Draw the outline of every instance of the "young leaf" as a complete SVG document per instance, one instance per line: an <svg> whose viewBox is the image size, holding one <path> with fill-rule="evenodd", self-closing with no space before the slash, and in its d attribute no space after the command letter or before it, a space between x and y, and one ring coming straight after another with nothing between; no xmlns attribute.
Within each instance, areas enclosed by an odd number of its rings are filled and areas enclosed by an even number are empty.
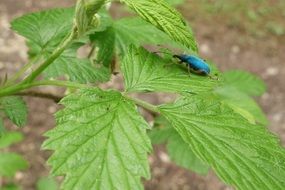
<svg viewBox="0 0 285 190"><path fill-rule="evenodd" d="M180 13L173 8L167 3L163 0L120 0L123 2L137 13L142 18L167 34L174 40L196 52L198 51L198 49L191 30L186 24L182 17Z"/></svg>
<svg viewBox="0 0 285 190"><path fill-rule="evenodd" d="M15 132L10 132L8 133L4 133L2 137L0 139L0 149L3 148L10 146L12 144L19 142L23 139L23 135L21 133Z"/></svg>
<svg viewBox="0 0 285 190"><path fill-rule="evenodd" d="M252 96L261 96L266 90L266 86L262 80L258 77L257 76L247 72L238 70L231 70L233 71L228 71L223 74L225 81L226 84L230 86L234 87L240 91Z"/></svg>
<svg viewBox="0 0 285 190"><path fill-rule="evenodd" d="M94 27L96 28L98 25L99 24L98 19L95 14L98 12L101 7L105 4L106 0L78 0L76 6L75 15L75 19L79 35L85 34L86 31L91 27L92 23L97 22L97 23Z"/></svg>
<svg viewBox="0 0 285 190"><path fill-rule="evenodd" d="M149 52L142 48L137 49L136 47L130 46L129 50L122 63L121 67L125 80L125 85L126 91L156 91L181 93L184 92L195 92L193 93L209 91L215 87L218 83L218 80L212 80L207 77L197 75L188 73L186 68L184 68L176 64L167 63L161 58L155 54Z"/></svg>
<svg viewBox="0 0 285 190"><path fill-rule="evenodd" d="M13 96L9 96L11 97L4 97L0 99L0 106L1 104L3 108L5 113L10 120L16 125L20 127L25 125L27 120L27 108L25 103L22 98Z"/></svg>
<svg viewBox="0 0 285 190"><path fill-rule="evenodd" d="M278 190L284 189L285 183L285 154L284 149L280 146L279 141L262 126L250 124L248 121L225 105L214 99L212 95L206 96L190 96L184 97L172 104L160 106L161 114L167 119L182 137L184 141L188 143L191 149L198 157L213 167L217 174L228 184L232 185L240 190L256 189L263 190L273 189Z"/></svg>
<svg viewBox="0 0 285 190"><path fill-rule="evenodd" d="M141 177L149 178L150 175L148 165L147 154L151 149L151 145L146 133L147 124L138 113L135 105L131 102L122 97L120 93L113 91L104 91L97 89L84 89L77 93L68 96L61 101L67 107L56 114L57 123L57 127L46 134L49 138L44 144L44 148L55 150L55 152L48 162L52 165L52 173L56 175L64 175L66 176L62 189L113 189L124 190L143 189L142 185L140 181Z"/></svg>
<svg viewBox="0 0 285 190"><path fill-rule="evenodd" d="M95 56L96 56L94 61L97 63L102 64L106 67L109 67L111 63L112 59L114 55L115 43L115 32L113 27L108 27L105 31L99 32L96 33L90 36L91 41L95 43L93 46L93 48L94 48L98 47L99 49L97 53L95 50Z"/></svg>
<svg viewBox="0 0 285 190"><path fill-rule="evenodd" d="M43 49L48 46L53 46L59 43L62 39L64 37L70 32L73 24L74 8L63 9L54 9L35 13L31 13L18 18L12 21L11 25L12 29L18 33L39 46Z"/></svg>
<svg viewBox="0 0 285 190"><path fill-rule="evenodd" d="M28 164L26 160L23 159L20 155L13 153L1 153L0 151L0 176L11 177L13 177L18 170L23 170L27 168L28 168Z"/></svg>

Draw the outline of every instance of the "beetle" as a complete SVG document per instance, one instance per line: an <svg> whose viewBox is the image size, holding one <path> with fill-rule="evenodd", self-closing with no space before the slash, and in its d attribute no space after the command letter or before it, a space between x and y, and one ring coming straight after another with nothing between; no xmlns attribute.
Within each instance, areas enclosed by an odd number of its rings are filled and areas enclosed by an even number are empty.
<svg viewBox="0 0 285 190"><path fill-rule="evenodd" d="M210 76L210 68L206 61L196 56L192 55L180 54L182 55L173 55L174 58L178 58L180 61L180 63L185 63L187 64L187 68L192 71L196 73L201 75Z"/></svg>

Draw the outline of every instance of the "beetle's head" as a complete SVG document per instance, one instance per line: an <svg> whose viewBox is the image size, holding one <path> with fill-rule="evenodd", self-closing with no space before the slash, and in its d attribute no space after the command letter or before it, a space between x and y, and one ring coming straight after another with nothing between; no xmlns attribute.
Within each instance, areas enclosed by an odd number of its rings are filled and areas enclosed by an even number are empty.
<svg viewBox="0 0 285 190"><path fill-rule="evenodd" d="M183 54L179 55L173 55L174 58L178 58L179 59L183 62L186 61L187 57L187 55Z"/></svg>

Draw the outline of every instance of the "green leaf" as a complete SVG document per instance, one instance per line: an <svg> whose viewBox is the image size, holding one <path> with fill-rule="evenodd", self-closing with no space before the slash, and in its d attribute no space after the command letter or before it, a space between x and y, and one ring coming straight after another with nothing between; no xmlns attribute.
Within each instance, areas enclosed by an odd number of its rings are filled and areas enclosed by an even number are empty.
<svg viewBox="0 0 285 190"><path fill-rule="evenodd" d="M12 22L12 29L13 29L28 39L28 46L30 47L29 54L31 58L41 54L45 59L51 56L51 54L67 34L71 31L73 22L74 10L73 8L67 8L63 9L54 9L25 15L17 19ZM84 44L75 42L56 59L44 72L47 78L52 78L67 75L70 80L82 83L93 83L98 81L103 82L109 80L110 72L108 68L101 67L97 67L97 65L93 65L88 59L81 59L77 58L77 49Z"/></svg>
<svg viewBox="0 0 285 190"><path fill-rule="evenodd" d="M246 118L253 123L257 122L263 125L267 125L268 121L265 114L264 114L262 110L259 106L255 101L255 100L250 97L246 94L240 91L234 87L228 86L222 86L224 87L220 87L214 91L216 92L221 99L221 101L223 101L229 105L231 107L237 112L244 116Z"/></svg>
<svg viewBox="0 0 285 190"><path fill-rule="evenodd" d="M191 49L195 52L199 51L198 50L196 43L191 30L186 24L182 17L180 13L173 8L167 3L163 0L120 0L132 9L142 18L167 34L175 41Z"/></svg>
<svg viewBox="0 0 285 190"><path fill-rule="evenodd" d="M180 93L185 92L190 92L195 93L209 91L215 87L218 83L218 80L213 80L203 76L192 74L188 74L187 69L177 64L166 62L161 58L155 54L149 52L142 48L137 49L133 46L130 46L128 53L121 64L121 68L125 79L125 85L126 91L130 92L139 91L156 91Z"/></svg>
<svg viewBox="0 0 285 190"><path fill-rule="evenodd" d="M4 148L10 146L12 144L22 141L23 137L23 135L21 133L17 132L7 132L9 133L4 133L2 137L0 139L0 148Z"/></svg>
<svg viewBox="0 0 285 190"><path fill-rule="evenodd" d="M172 160L178 165L185 168L200 174L204 175L208 173L209 167L195 155L189 146L181 137L177 132L173 130L173 131L169 140L168 139L167 147L167 151L171 159Z"/></svg>
<svg viewBox="0 0 285 190"><path fill-rule="evenodd" d="M106 67L109 67L113 58L114 54L115 44L115 32L113 27L108 27L105 31L99 32L96 33L90 36L92 42L94 42L93 48L99 47L97 48L99 48L98 52L95 52L95 62L102 64Z"/></svg>
<svg viewBox="0 0 285 190"><path fill-rule="evenodd" d="M172 161L173 161L178 165L185 168L200 174L207 174L208 172L209 167L203 162L198 158L196 156L190 148L189 146L174 129L166 119L162 117L158 117L155 121L155 125L153 129L148 133L151 139L153 144L156 144L167 143L167 152L169 155Z"/></svg>
<svg viewBox="0 0 285 190"><path fill-rule="evenodd" d="M49 138L44 144L44 148L55 150L55 152L48 162L52 165L52 173L56 175L65 175L66 177L62 187L64 189L114 189L123 190L144 189L140 181L141 177L149 178L150 176L148 165L147 153L151 151L151 145L146 133L148 125L138 113L135 105L131 102L122 97L120 93L113 91L104 91L97 89L85 89L75 94L71 94L61 101L67 107L56 114L57 123L57 127L46 134Z"/></svg>
<svg viewBox="0 0 285 190"><path fill-rule="evenodd" d="M228 184L233 186L240 190L256 189L263 190L273 189L278 190L284 189L285 183L285 154L284 150L280 145L276 137L269 133L267 129L262 126L250 124L247 120L235 112L226 105L214 99L212 95L206 96L192 96L184 97L172 104L160 106L161 114L167 119L182 137L184 141L188 143L192 151L202 160L211 165L220 178Z"/></svg>
<svg viewBox="0 0 285 190"><path fill-rule="evenodd" d="M0 176L11 177L13 177L18 170L23 170L28 168L28 164L26 160L23 159L20 155L13 153L0 153Z"/></svg>
<svg viewBox="0 0 285 190"><path fill-rule="evenodd" d="M138 17L133 17L135 18L125 18L115 21L113 25L114 29L116 33L116 45L119 51L119 52L124 54L127 53L128 46L132 44L138 47L143 45L150 44L166 44L181 48L183 47L179 46L176 42L175 44L172 39L167 35L163 32L159 30L155 27L154 26Z"/></svg>
<svg viewBox="0 0 285 190"><path fill-rule="evenodd" d="M227 85L237 88L240 91L252 96L261 96L266 90L266 86L264 82L258 77L257 76L247 72L238 70L231 70L233 71L228 71L223 74L224 78Z"/></svg>
<svg viewBox="0 0 285 190"><path fill-rule="evenodd" d="M58 186L57 183L54 178L50 177L43 177L41 178L40 178L36 185L37 188L35 189L40 190L58 190Z"/></svg>
<svg viewBox="0 0 285 190"><path fill-rule="evenodd" d="M9 96L11 97L4 97L0 99L0 106L1 104L3 108L5 113L10 120L16 125L20 127L25 125L27 120L27 108L25 103L22 98L13 96Z"/></svg>
<svg viewBox="0 0 285 190"><path fill-rule="evenodd" d="M183 4L185 0L164 0L171 5L176 5Z"/></svg>
<svg viewBox="0 0 285 190"><path fill-rule="evenodd" d="M101 82L108 81L110 76L110 69L106 67L104 67L98 64L92 64L90 60L88 59L80 59L75 56L77 56L76 54L77 48L76 46L68 49L51 64L44 72L46 77L48 78L52 78L61 76L65 74L68 75L69 79L72 81L76 81L82 83L93 83L99 81ZM47 52L45 56L48 57L50 56L51 52Z"/></svg>
<svg viewBox="0 0 285 190"><path fill-rule="evenodd" d="M71 30L73 24L74 8L67 8L63 9L55 9L39 12L27 14L12 21L11 25L12 29L18 33L39 46L43 49L48 46L53 46L59 43Z"/></svg>
<svg viewBox="0 0 285 190"><path fill-rule="evenodd" d="M152 144L162 144L167 142L171 135L173 131L173 129L172 128L167 125L169 125L165 119L162 118L164 117L159 117L155 119L155 124L152 130L148 132L148 134L151 140ZM162 123L159 122L162 121Z"/></svg>

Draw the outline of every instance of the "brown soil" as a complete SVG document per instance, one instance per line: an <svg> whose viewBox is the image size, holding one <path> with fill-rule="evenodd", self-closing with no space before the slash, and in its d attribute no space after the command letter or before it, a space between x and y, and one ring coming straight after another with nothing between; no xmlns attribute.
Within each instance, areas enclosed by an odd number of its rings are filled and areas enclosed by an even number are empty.
<svg viewBox="0 0 285 190"><path fill-rule="evenodd" d="M285 87L284 83L285 79L285 42L285 37L266 36L261 38L254 38L242 30L237 27L233 28L228 27L224 24L222 18L210 21L202 22L202 20L195 20L192 25L197 38L202 56L217 63L220 69L224 70L237 68L247 70L257 74L264 79L268 87L268 91L258 100L270 120L270 129L285 142ZM59 107L53 101L34 98L26 98L29 109L29 116L28 125L22 129L18 129L7 121L6 123L10 129L22 131L25 136L25 140L20 144L13 146L13 150L19 152L29 161L30 165L29 170L17 173L16 180L25 190L30 190L35 189L35 184L39 177L48 175L48 167L45 163L50 153L41 150L41 144L44 139L42 135L45 131L54 127L54 120L53 115ZM43 0L0 0L0 75L6 72L10 73L14 71L27 61L24 39L13 33L9 28L9 23L12 19L25 13L52 7L67 6L72 4L71 1ZM157 146L154 155L150 157L150 161L152 168L152 179L144 184L147 190L213 190L232 189L222 184L212 172L206 176L199 176L193 173L180 168L169 162L169 160L162 146ZM190 22L192 18L182 6L181 9L185 16ZM53 92L59 92L53 88L45 88L46 91ZM151 101L156 101L159 99L155 96ZM203 18L202 15L195 15L199 17Z"/></svg>

